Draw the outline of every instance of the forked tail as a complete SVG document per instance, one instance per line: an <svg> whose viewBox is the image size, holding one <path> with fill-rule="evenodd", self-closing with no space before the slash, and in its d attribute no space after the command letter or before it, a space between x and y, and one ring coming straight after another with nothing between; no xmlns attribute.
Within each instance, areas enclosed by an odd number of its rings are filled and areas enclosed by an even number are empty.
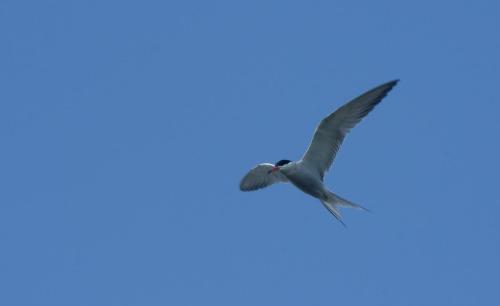
<svg viewBox="0 0 500 306"><path fill-rule="evenodd" d="M339 207L346 207L353 208L366 211L370 211L369 210L360 205L351 202L333 193L328 191L327 198L326 200L321 200L321 203L329 210L331 214L335 216L338 221L346 228L346 224L342 221L342 217L340 212Z"/></svg>

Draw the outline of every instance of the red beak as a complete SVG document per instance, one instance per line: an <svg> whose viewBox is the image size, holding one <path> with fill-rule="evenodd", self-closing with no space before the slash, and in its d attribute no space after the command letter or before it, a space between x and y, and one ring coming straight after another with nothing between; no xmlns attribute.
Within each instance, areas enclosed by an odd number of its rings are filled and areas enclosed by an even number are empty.
<svg viewBox="0 0 500 306"><path fill-rule="evenodd" d="M279 167L275 166L270 170L269 169L268 174L270 174L279 170Z"/></svg>

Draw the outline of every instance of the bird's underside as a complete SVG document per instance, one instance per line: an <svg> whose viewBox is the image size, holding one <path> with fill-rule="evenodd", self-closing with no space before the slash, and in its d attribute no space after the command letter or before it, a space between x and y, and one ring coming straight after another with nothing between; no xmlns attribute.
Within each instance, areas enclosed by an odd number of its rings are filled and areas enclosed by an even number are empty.
<svg viewBox="0 0 500 306"><path fill-rule="evenodd" d="M240 191L253 191L281 182L290 182L304 192L319 199L324 206L344 225L340 214L339 207L348 207L367 210L361 206L353 203L327 190L323 183L324 176L331 166L340 147L347 133L381 102L390 90L398 83L397 79L374 88L340 107L321 121L315 131L310 144L302 158L298 161L281 160L274 164L268 163L263 163L256 166L247 173L240 182Z"/></svg>

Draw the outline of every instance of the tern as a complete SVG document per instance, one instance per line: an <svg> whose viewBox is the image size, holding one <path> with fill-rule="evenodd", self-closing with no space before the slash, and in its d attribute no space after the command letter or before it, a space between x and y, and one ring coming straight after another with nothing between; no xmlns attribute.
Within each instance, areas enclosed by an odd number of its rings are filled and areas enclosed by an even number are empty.
<svg viewBox="0 0 500 306"><path fill-rule="evenodd" d="M329 170L340 147L347 133L380 103L392 88L397 84L399 80L394 80L375 87L340 107L321 121L315 131L311 143L302 158L297 161L291 161L287 159L282 159L275 163L262 163L257 165L244 176L240 183L240 191L253 191L281 182L289 182L305 193L318 199L341 224L346 226L342 219L339 207L346 207L359 209L367 211L367 209L337 195L326 188L323 181L325 173Z"/></svg>

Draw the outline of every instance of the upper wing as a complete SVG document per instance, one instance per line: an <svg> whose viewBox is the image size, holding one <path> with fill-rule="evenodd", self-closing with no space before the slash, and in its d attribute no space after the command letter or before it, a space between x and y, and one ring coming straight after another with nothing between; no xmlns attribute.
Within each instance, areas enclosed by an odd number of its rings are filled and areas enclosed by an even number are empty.
<svg viewBox="0 0 500 306"><path fill-rule="evenodd" d="M249 171L243 178L240 183L240 190L245 191L251 191L263 188L278 182L288 182L288 180L281 172L277 171L270 173L270 170L275 166L269 163L263 163L258 165Z"/></svg>
<svg viewBox="0 0 500 306"><path fill-rule="evenodd" d="M302 160L320 173L322 179L324 174L330 167L337 153L346 134L382 100L392 88L396 85L399 80L395 80L379 86L367 92L347 103L325 118L320 123L315 132L312 140Z"/></svg>

